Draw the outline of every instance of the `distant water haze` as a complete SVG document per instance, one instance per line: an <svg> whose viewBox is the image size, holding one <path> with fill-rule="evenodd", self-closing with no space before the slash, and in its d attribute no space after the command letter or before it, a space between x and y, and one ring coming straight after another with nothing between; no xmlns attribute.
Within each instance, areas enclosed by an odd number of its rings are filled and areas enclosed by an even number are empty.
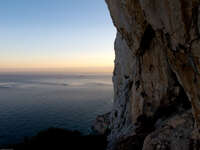
<svg viewBox="0 0 200 150"><path fill-rule="evenodd" d="M63 128L73 130L78 130L86 134L90 132L90 128L97 115L105 113L111 110L113 98L113 94L112 77L111 73L90 73L92 72L84 73L37 73L33 74L27 73L6 73L0 74L0 118L1 122L0 127L0 145L21 142L25 137L29 137L34 135L41 130L51 127Z"/></svg>

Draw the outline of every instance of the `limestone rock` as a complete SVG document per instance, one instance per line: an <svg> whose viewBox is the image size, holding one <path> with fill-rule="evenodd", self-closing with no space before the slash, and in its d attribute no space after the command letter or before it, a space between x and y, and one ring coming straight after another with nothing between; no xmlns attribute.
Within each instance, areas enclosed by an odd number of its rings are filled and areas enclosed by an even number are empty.
<svg viewBox="0 0 200 150"><path fill-rule="evenodd" d="M184 146L189 137L196 140L196 144L193 144L192 149L197 149L198 141L200 136L199 132L200 124L200 33L200 0L106 0L113 22L117 29L117 35L115 43L115 67L113 75L114 91L114 104L110 119L110 126L111 132L108 137L109 143L108 149L142 149L146 150L150 149L166 149L169 147L173 150L189 150L190 146ZM179 130L183 131L183 139L179 140L175 134L182 135ZM192 113L185 118L180 114L186 114L192 108ZM166 122L172 119L170 129ZM163 144L162 140L166 141L167 148ZM155 143L160 143L161 146L155 147ZM180 146L183 142L184 149ZM189 134L193 131L193 135ZM194 118L193 124L191 123Z"/></svg>
<svg viewBox="0 0 200 150"><path fill-rule="evenodd" d="M108 113L106 114L97 116L96 120L95 121L93 127L92 125L92 130L98 134L100 135L104 135L107 134L108 130L109 132L110 118L110 113Z"/></svg>
<svg viewBox="0 0 200 150"><path fill-rule="evenodd" d="M193 143L192 134L193 130L194 122L192 118L192 114L191 112L187 112L182 115L178 115L167 120L166 122L161 128L157 129L148 135L145 139L144 143L143 150L166 150L170 149L177 150L186 150L193 149L192 141Z"/></svg>

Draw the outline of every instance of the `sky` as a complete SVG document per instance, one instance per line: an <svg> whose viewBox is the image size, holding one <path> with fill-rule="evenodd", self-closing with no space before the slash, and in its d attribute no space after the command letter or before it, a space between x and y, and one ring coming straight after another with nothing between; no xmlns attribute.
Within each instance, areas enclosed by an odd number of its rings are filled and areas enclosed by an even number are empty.
<svg viewBox="0 0 200 150"><path fill-rule="evenodd" d="M116 32L113 25L106 5L104 0L1 0L0 5L0 71L19 70L55 69L72 68L83 69L90 68L94 70L93 68L105 70L105 68L112 70L114 58L114 40Z"/></svg>

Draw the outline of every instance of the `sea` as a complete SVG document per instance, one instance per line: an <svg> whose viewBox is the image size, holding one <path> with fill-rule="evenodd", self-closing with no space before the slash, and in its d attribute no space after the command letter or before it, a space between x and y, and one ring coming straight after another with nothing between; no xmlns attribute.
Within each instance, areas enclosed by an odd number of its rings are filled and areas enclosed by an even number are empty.
<svg viewBox="0 0 200 150"><path fill-rule="evenodd" d="M91 131L91 127L97 115L106 113L111 110L113 102L113 95L112 74L108 74L74 73L34 73L5 73L0 75L0 145L14 144L22 141L26 138L36 135L39 131L47 129L52 127L57 128L62 128L70 130L77 130L85 134L89 134Z"/></svg>

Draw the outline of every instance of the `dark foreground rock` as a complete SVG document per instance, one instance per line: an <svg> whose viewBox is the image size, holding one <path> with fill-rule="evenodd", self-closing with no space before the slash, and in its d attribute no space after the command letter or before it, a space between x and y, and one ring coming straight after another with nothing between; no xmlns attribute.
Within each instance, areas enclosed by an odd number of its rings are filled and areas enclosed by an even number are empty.
<svg viewBox="0 0 200 150"><path fill-rule="evenodd" d="M102 136L96 135L81 135L81 133L77 131L70 131L62 129L52 128L45 131L42 131L36 135L36 136L29 139L26 139L23 143L10 146L15 150L62 150L105 150L107 145L107 141L105 136L101 135Z"/></svg>

